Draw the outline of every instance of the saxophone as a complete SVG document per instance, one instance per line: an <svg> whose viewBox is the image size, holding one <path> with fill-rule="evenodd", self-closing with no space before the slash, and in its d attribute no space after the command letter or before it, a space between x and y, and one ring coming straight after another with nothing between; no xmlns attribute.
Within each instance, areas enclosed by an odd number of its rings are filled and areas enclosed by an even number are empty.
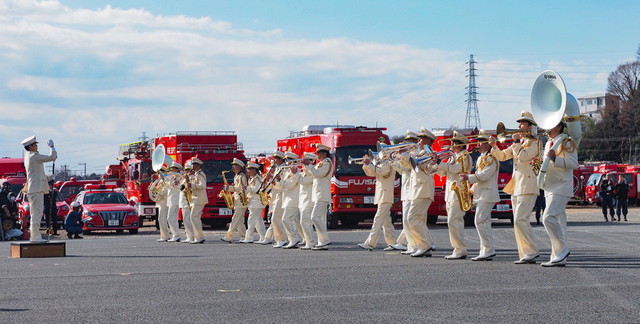
<svg viewBox="0 0 640 324"><path fill-rule="evenodd" d="M224 199L226 206L230 209L234 209L234 203L233 194L229 191L222 189L218 195L218 197L222 197ZM231 171L222 171L221 174L222 174L223 182L225 186L229 186L226 178L226 173L228 173Z"/></svg>
<svg viewBox="0 0 640 324"><path fill-rule="evenodd" d="M470 210L473 205L468 180L461 181L461 186L459 186L457 182L453 181L451 188L455 193L458 199L459 205L461 210L466 212ZM461 163L461 173L467 173L468 171L467 169L466 158L469 152L464 152L456 159L455 163Z"/></svg>
<svg viewBox="0 0 640 324"><path fill-rule="evenodd" d="M537 140L538 150L537 159L532 162L532 169L535 175L538 176L540 172L542 165L543 161L542 157L543 155L541 142L538 138Z"/></svg>
<svg viewBox="0 0 640 324"><path fill-rule="evenodd" d="M191 210L191 205L193 194L192 188L190 186L190 177L188 173L186 173L183 175L185 180L184 191L186 201L187 201L189 210Z"/></svg>
<svg viewBox="0 0 640 324"><path fill-rule="evenodd" d="M239 198L242 206L244 207L248 206L249 201L246 193L246 189L244 189L245 185L241 183L240 185L243 189L239 192Z"/></svg>

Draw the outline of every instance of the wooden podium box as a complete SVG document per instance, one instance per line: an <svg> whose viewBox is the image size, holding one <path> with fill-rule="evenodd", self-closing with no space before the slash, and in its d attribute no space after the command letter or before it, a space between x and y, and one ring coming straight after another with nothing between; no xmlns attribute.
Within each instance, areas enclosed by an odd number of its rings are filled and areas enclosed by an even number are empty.
<svg viewBox="0 0 640 324"><path fill-rule="evenodd" d="M65 242L45 242L41 243L23 242L19 242L15 243L11 243L11 258L30 258L53 257L66 257L66 246Z"/></svg>

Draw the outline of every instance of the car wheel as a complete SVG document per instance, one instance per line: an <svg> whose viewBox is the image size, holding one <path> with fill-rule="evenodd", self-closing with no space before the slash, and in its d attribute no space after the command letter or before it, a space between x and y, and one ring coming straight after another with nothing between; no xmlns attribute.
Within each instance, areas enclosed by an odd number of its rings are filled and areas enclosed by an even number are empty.
<svg viewBox="0 0 640 324"><path fill-rule="evenodd" d="M83 235L87 235L91 234L91 231L89 230L83 230Z"/></svg>
<svg viewBox="0 0 640 324"><path fill-rule="evenodd" d="M117 232L115 233L121 234L125 231L121 229L119 229L115 231Z"/></svg>
<svg viewBox="0 0 640 324"><path fill-rule="evenodd" d="M470 212L466 212L464 216L464 226L467 227L474 227L475 225L474 218L475 220L475 213L468 211Z"/></svg>
<svg viewBox="0 0 640 324"><path fill-rule="evenodd" d="M438 215L428 215L427 218L427 224L436 224L438 219Z"/></svg>
<svg viewBox="0 0 640 324"><path fill-rule="evenodd" d="M327 228L332 229L336 229L338 226L338 218L336 214L335 214L330 210L328 210L327 215Z"/></svg>

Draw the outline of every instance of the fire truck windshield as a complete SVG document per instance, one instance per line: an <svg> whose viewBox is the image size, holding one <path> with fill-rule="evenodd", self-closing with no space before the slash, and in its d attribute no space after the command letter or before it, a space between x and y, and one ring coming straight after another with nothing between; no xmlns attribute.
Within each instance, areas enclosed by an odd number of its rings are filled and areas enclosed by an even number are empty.
<svg viewBox="0 0 640 324"><path fill-rule="evenodd" d="M354 158L360 158L367 154L369 150L375 151L376 147L373 145L365 145L361 146L353 146L337 147L335 154L336 176L366 176L362 168L362 165L356 164L349 164L348 161L349 157Z"/></svg>
<svg viewBox="0 0 640 324"><path fill-rule="evenodd" d="M513 161L514 160L510 159L505 161L501 161L499 164L499 173L509 173L509 174L513 172ZM480 155L480 152L476 151L470 154L473 160L473 167L472 172L475 172L475 167L477 159Z"/></svg>
<svg viewBox="0 0 640 324"><path fill-rule="evenodd" d="M232 160L211 160L209 161L204 161L202 168L206 175L207 183L222 183L223 181L221 172L231 170L231 164ZM227 172L226 175L227 180L229 183L233 182L234 174L233 172Z"/></svg>

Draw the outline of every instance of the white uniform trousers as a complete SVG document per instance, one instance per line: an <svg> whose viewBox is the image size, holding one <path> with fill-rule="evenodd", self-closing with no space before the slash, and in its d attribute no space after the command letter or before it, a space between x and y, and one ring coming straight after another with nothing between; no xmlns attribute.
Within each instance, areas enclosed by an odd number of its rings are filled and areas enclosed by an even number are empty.
<svg viewBox="0 0 640 324"><path fill-rule="evenodd" d="M30 214L31 216L29 232L30 230L30 241L42 241L42 236L40 230L40 226L43 215L44 205L44 192L39 192L37 193L31 193L27 194L28 199L30 203Z"/></svg>
<svg viewBox="0 0 640 324"><path fill-rule="evenodd" d="M376 248L380 234L380 230L383 232L385 241L387 245L391 245L396 243L397 238L394 232L394 225L393 227L390 211L392 204L390 203L383 203L378 205L377 211L374 217L373 224L369 235L367 239L363 244Z"/></svg>
<svg viewBox="0 0 640 324"><path fill-rule="evenodd" d="M194 237L193 225L191 219L191 212L190 208L184 207L185 208L181 208L182 214L183 225L185 230L185 234L188 241L192 241Z"/></svg>
<svg viewBox="0 0 640 324"><path fill-rule="evenodd" d="M483 255L488 254L495 253L495 251L493 243L491 211L496 202L479 202L476 204L475 219L475 224L480 240L480 246L479 255Z"/></svg>
<svg viewBox="0 0 640 324"><path fill-rule="evenodd" d="M543 223L550 238L552 249L550 259L551 262L558 261L558 256L563 255L569 251L569 250L566 240L567 220L566 213L566 205L569 201L569 197L545 193L546 203L546 207L543 214Z"/></svg>
<svg viewBox="0 0 640 324"><path fill-rule="evenodd" d="M176 206L172 206L168 207L167 218L167 222L173 239L174 238L178 238L180 234L179 233L179 228L178 215L179 209L180 209L178 205L174 205Z"/></svg>
<svg viewBox="0 0 640 324"><path fill-rule="evenodd" d="M432 244L426 223L428 209L433 200L426 198L419 198L411 201L411 205L409 209L408 221L409 235L406 237L410 238L409 245L415 245L415 249L426 250L430 249Z"/></svg>
<svg viewBox="0 0 640 324"><path fill-rule="evenodd" d="M534 208L537 197L537 195L530 194L528 195L524 195L512 196L511 198L514 215L514 233L520 259L527 257L527 258L531 258L539 254L539 250L536 245L532 229L529 220L531 213Z"/></svg>
<svg viewBox="0 0 640 324"><path fill-rule="evenodd" d="M313 204L308 206L299 208L300 212L300 223L302 228L301 232L306 244L305 246L312 249L313 245L309 242L315 242L314 235L313 223L311 219L312 212L313 208Z"/></svg>
<svg viewBox="0 0 640 324"><path fill-rule="evenodd" d="M203 210L205 206L204 204L200 204L196 205L191 205L190 220L193 230L194 239L197 241L204 239L203 232L202 222L201 219Z"/></svg>
<svg viewBox="0 0 640 324"><path fill-rule="evenodd" d="M406 237L408 230L408 211L412 202L409 200L404 200L403 202L402 200L402 222L403 228L397 239L397 243L404 245L408 245L408 238Z"/></svg>
<svg viewBox="0 0 640 324"><path fill-rule="evenodd" d="M300 242L301 239L297 228L297 224L299 223L300 216L298 207L290 207L284 209L283 222L288 242L291 243L296 242Z"/></svg>
<svg viewBox="0 0 640 324"><path fill-rule="evenodd" d="M284 210L281 206L281 202L276 205L272 205L273 209L271 219L271 223L269 227L266 232L265 239L270 241L275 240L276 242L285 241L286 239L286 233L284 227L283 220Z"/></svg>
<svg viewBox="0 0 640 324"><path fill-rule="evenodd" d="M467 255L467 249L466 245L464 241L464 218L465 212L461 210L458 201L455 201L446 203L446 208L448 216L447 222L448 226L448 230L451 244L453 248L453 255Z"/></svg>
<svg viewBox="0 0 640 324"><path fill-rule="evenodd" d="M244 238L246 232L244 222L244 218L247 208L248 207L234 207L234 213L228 230L224 238L231 241L235 236L235 234L238 234L240 238Z"/></svg>
<svg viewBox="0 0 640 324"><path fill-rule="evenodd" d="M168 223L167 219L168 215L168 211L169 207L164 203L160 203L158 206L158 219L157 219L160 232L160 235L161 239L167 240L171 238L170 236Z"/></svg>
<svg viewBox="0 0 640 324"><path fill-rule="evenodd" d="M317 236L317 241L318 245L325 245L331 242L327 230L327 215L329 204L328 202L314 202L311 219L316 230ZM309 244L309 242L306 243Z"/></svg>
<svg viewBox="0 0 640 324"><path fill-rule="evenodd" d="M249 208L249 215L247 221L247 228L245 234L244 240L249 241L253 241L253 236L254 232L257 232L260 240L264 240L266 231L263 219L262 218L262 212L264 208Z"/></svg>

